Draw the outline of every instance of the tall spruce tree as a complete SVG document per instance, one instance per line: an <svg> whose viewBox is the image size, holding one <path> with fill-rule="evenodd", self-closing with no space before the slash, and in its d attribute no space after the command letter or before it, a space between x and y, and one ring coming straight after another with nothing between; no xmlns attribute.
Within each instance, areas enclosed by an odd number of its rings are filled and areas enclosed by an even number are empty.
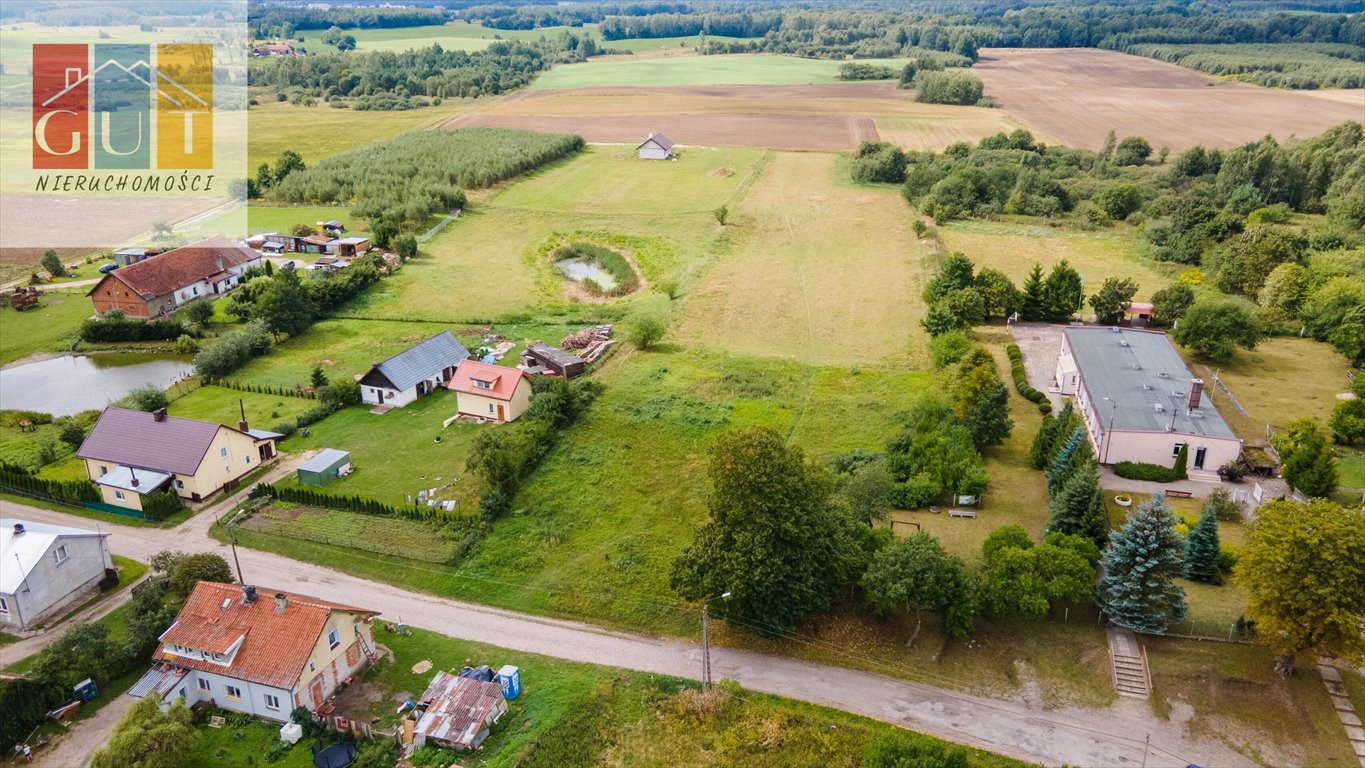
<svg viewBox="0 0 1365 768"><path fill-rule="evenodd" d="M1040 321L1045 318L1044 295L1044 280L1042 266L1036 263L1024 283L1022 291L1022 303L1020 313L1022 319L1026 321Z"/></svg>
<svg viewBox="0 0 1365 768"><path fill-rule="evenodd" d="M1062 444L1049 466L1046 475L1047 490L1050 496L1055 496L1071 477L1075 469L1095 457L1083 427L1076 427Z"/></svg>
<svg viewBox="0 0 1365 768"><path fill-rule="evenodd" d="M1211 506L1206 508L1198 521L1188 534L1185 549L1185 577L1192 580L1217 584L1221 583L1221 574L1219 561L1220 549L1217 521L1217 510Z"/></svg>
<svg viewBox="0 0 1365 768"><path fill-rule="evenodd" d="M1046 534L1057 532L1079 536L1091 541L1102 548L1108 543L1109 528L1106 509L1095 462L1091 460L1076 469L1053 499L1050 508L1050 516L1045 529Z"/></svg>
<svg viewBox="0 0 1365 768"><path fill-rule="evenodd" d="M1040 470L1048 467L1060 445L1075 427L1073 421L1075 417L1073 407L1069 399L1058 414L1045 416L1042 424L1030 450L1030 460L1033 467Z"/></svg>
<svg viewBox="0 0 1365 768"><path fill-rule="evenodd" d="M1050 322L1066 322L1080 309L1084 301L1084 291L1082 277L1064 258L1050 272L1043 286L1043 317Z"/></svg>
<svg viewBox="0 0 1365 768"><path fill-rule="evenodd" d="M1175 530L1175 517L1161 497L1153 497L1130 514L1123 528L1111 535L1109 548L1101 561L1102 575L1096 594L1096 601L1116 625L1146 634L1163 634L1170 626L1183 620L1186 614L1185 593L1173 580L1183 575L1182 551L1184 546Z"/></svg>

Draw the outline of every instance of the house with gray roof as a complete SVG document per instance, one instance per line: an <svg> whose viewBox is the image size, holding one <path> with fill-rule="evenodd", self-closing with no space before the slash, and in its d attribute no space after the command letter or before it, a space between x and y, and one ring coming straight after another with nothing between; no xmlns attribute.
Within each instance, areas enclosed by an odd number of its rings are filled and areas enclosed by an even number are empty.
<svg viewBox="0 0 1365 768"><path fill-rule="evenodd" d="M666 160L673 156L675 143L661 133L650 133L645 141L637 147L638 159Z"/></svg>
<svg viewBox="0 0 1365 768"><path fill-rule="evenodd" d="M142 499L152 493L172 488L182 498L198 502L221 490L232 490L241 478L276 456L276 433L249 429L244 421L234 428L215 423L170 416L162 409L151 413L111 406L104 410L75 455L85 462L88 477L98 488L105 503L133 510L143 510Z"/></svg>
<svg viewBox="0 0 1365 768"><path fill-rule="evenodd" d="M436 335L381 362L374 363L370 371L359 379L362 402L378 406L403 407L421 397L446 385L453 377L458 364L469 357L469 352L448 330Z"/></svg>
<svg viewBox="0 0 1365 768"><path fill-rule="evenodd" d="M1218 468L1236 461L1242 451L1242 443L1218 412L1202 379L1194 377L1164 332L1121 327L1066 327L1056 370L1056 382L1061 394L1072 396L1074 409L1081 415L1100 463L1107 465L1125 461L1172 466L1182 446L1188 446L1188 471L1190 479L1219 482Z"/></svg>

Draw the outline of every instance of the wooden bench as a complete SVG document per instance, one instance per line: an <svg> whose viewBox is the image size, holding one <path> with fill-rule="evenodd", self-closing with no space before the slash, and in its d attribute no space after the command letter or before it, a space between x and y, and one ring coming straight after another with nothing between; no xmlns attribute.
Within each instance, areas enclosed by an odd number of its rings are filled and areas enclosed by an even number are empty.
<svg viewBox="0 0 1365 768"><path fill-rule="evenodd" d="M951 509L949 512L950 517L961 518L976 518L977 514L975 510L969 509Z"/></svg>
<svg viewBox="0 0 1365 768"><path fill-rule="evenodd" d="M1192 492L1186 491L1168 489L1164 491L1165 496L1172 498L1190 498L1193 496Z"/></svg>

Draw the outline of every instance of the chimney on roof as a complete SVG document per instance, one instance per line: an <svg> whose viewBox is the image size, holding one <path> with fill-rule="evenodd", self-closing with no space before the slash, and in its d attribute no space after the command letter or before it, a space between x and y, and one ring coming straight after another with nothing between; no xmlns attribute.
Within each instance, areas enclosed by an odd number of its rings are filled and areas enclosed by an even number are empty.
<svg viewBox="0 0 1365 768"><path fill-rule="evenodd" d="M139 482L135 474L135 470L130 466L131 486L132 488L136 488L139 486Z"/></svg>
<svg viewBox="0 0 1365 768"><path fill-rule="evenodd" d="M255 586L247 585L242 585L242 603L245 605L250 605L254 604L257 598L257 590Z"/></svg>
<svg viewBox="0 0 1365 768"><path fill-rule="evenodd" d="M13 527L13 535L17 536L21 535L25 533L25 526L21 523L15 523Z"/></svg>
<svg viewBox="0 0 1365 768"><path fill-rule="evenodd" d="M274 594L275 602L275 613L284 613L288 604L288 600L286 594L282 592L278 592Z"/></svg>
<svg viewBox="0 0 1365 768"><path fill-rule="evenodd" d="M217 270L221 272L224 269L222 257L220 253L215 253L214 257Z"/></svg>
<svg viewBox="0 0 1365 768"><path fill-rule="evenodd" d="M154 422L164 422L166 418L167 414L166 408L161 408L154 411L152 414Z"/></svg>
<svg viewBox="0 0 1365 768"><path fill-rule="evenodd" d="M241 417L238 427L240 432L248 432L248 423L245 416L243 399L239 399L239 406Z"/></svg>
<svg viewBox="0 0 1365 768"><path fill-rule="evenodd" d="M1188 404L1190 409L1199 409L1204 382L1199 378L1192 378L1190 387Z"/></svg>

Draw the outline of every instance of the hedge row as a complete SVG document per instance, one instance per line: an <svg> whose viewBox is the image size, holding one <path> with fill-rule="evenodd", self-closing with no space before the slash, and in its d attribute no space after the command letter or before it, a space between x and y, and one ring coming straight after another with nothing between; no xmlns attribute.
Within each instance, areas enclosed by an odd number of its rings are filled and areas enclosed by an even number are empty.
<svg viewBox="0 0 1365 768"><path fill-rule="evenodd" d="M1009 344L1007 348L1007 353L1011 362L1011 373L1017 392L1026 399L1036 404L1041 413L1046 414L1052 413L1052 407L1046 395L1029 384L1023 361L1021 349L1017 344Z"/></svg>
<svg viewBox="0 0 1365 768"><path fill-rule="evenodd" d="M201 377L201 385L206 386L211 385L244 392L265 394L274 396L293 397L308 399L317 399L317 392L297 388L290 388L269 386L205 375Z"/></svg>
<svg viewBox="0 0 1365 768"><path fill-rule="evenodd" d="M1111 469L1118 476L1125 479L1164 483L1176 482L1187 479L1188 445L1183 443L1177 455L1173 468L1156 464L1124 461L1112 465Z"/></svg>
<svg viewBox="0 0 1365 768"><path fill-rule="evenodd" d="M352 512L377 516L398 517L422 521L464 520L472 516L466 513L445 510L439 506L431 507L423 505L397 506L359 496L339 496L303 488L260 483L252 492L253 497L268 496L277 500L334 510Z"/></svg>
<svg viewBox="0 0 1365 768"><path fill-rule="evenodd" d="M83 341L94 343L157 341L173 341L184 335L195 335L177 320L154 320L148 321L127 319L116 315L102 319L86 319L80 327L80 335Z"/></svg>
<svg viewBox="0 0 1365 768"><path fill-rule="evenodd" d="M162 521L184 510L185 506L182 500L175 491L170 489L145 495L142 500L142 511L145 518L150 521Z"/></svg>
<svg viewBox="0 0 1365 768"><path fill-rule="evenodd" d="M42 479L9 465L2 465L0 469L0 490L14 492L24 495L35 496L63 502L79 504L88 501L100 501L100 496L94 485L88 481L61 481Z"/></svg>

